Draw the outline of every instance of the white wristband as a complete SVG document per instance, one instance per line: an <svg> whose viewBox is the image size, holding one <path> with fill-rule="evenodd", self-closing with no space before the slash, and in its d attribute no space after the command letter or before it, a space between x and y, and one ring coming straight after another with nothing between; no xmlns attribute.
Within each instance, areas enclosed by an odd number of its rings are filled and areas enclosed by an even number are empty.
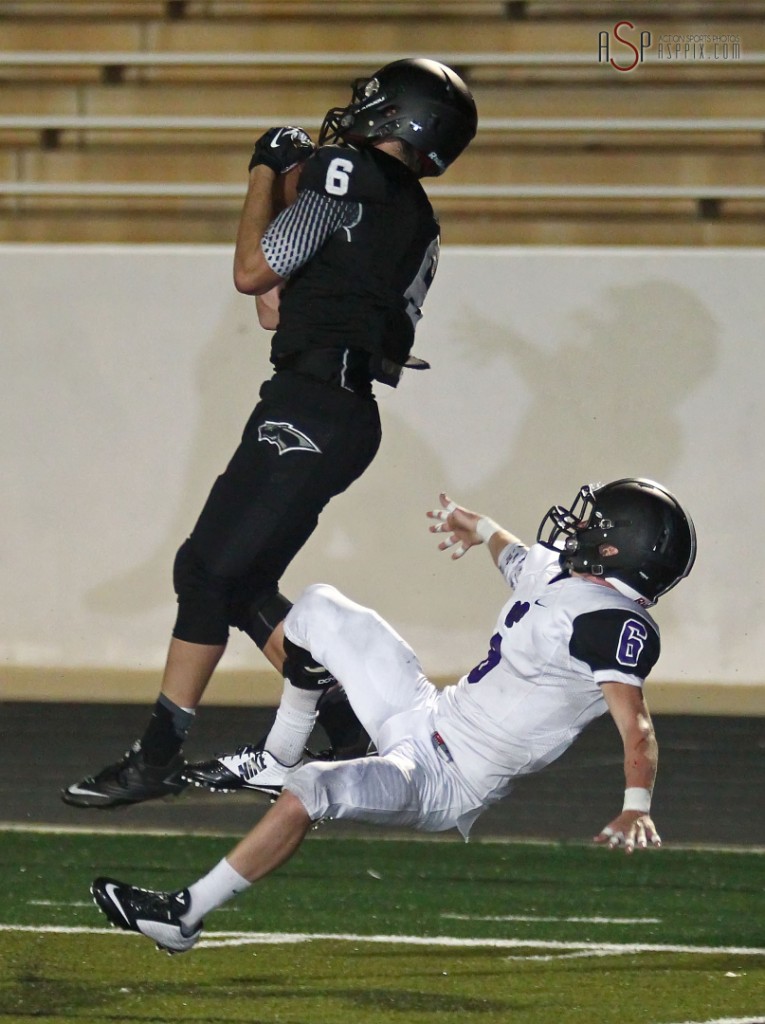
<svg viewBox="0 0 765 1024"><path fill-rule="evenodd" d="M483 542L488 544L492 536L502 528L491 519L487 517L480 517L475 526L475 533L480 537Z"/></svg>
<svg viewBox="0 0 765 1024"><path fill-rule="evenodd" d="M638 787L629 787L625 789L624 798L623 811L631 810L646 813L650 812L651 800L651 793L649 789Z"/></svg>

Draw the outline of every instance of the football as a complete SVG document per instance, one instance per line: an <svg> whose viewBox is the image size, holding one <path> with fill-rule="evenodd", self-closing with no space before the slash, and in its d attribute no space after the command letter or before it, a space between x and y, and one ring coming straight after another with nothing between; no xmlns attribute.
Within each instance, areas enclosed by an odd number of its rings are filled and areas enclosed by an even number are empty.
<svg viewBox="0 0 765 1024"><path fill-rule="evenodd" d="M294 202L297 196L297 187L303 164L299 163L291 169L277 177L275 186L277 202L280 210Z"/></svg>

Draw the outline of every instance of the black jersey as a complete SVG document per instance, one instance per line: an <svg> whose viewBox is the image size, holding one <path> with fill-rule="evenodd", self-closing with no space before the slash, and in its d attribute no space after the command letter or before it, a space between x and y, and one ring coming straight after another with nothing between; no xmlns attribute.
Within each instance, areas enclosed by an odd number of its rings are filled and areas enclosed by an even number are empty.
<svg viewBox="0 0 765 1024"><path fill-rule="evenodd" d="M436 270L439 247L439 227L428 198L415 175L399 160L375 148L321 147L305 164L300 179L298 204L302 203L308 214L320 206L318 199L343 203L342 225L336 228L318 251L292 274L281 296L279 326L273 338L272 357L277 364L280 357L319 348L356 349L370 354L370 375L395 387L411 352L416 324L421 316L421 306ZM297 242L295 226L297 218L292 218L292 242Z"/></svg>

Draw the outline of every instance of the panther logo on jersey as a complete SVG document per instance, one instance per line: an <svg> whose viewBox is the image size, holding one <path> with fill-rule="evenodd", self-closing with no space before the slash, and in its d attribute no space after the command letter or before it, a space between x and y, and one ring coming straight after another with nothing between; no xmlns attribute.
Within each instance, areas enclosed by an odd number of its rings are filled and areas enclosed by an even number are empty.
<svg viewBox="0 0 765 1024"><path fill-rule="evenodd" d="M258 429L258 440L264 441L277 447L280 456L290 451L302 451L315 452L321 454L321 450L308 435L290 423L283 421L265 421Z"/></svg>

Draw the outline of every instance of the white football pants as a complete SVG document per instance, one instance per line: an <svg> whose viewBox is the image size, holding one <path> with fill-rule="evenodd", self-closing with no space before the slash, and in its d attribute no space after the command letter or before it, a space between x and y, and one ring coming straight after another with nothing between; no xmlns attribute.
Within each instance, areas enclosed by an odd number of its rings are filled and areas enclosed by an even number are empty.
<svg viewBox="0 0 765 1024"><path fill-rule="evenodd" d="M382 824L407 826L426 831L441 831L457 826L465 837L484 805L463 779L446 750L435 737L434 713L440 692L424 675L414 651L376 612L353 602L329 585L317 584L306 588L284 620L285 636L307 650L343 684L352 707L375 744L380 755L342 762L312 762L290 773L285 787L301 800L312 820L339 818Z"/></svg>

